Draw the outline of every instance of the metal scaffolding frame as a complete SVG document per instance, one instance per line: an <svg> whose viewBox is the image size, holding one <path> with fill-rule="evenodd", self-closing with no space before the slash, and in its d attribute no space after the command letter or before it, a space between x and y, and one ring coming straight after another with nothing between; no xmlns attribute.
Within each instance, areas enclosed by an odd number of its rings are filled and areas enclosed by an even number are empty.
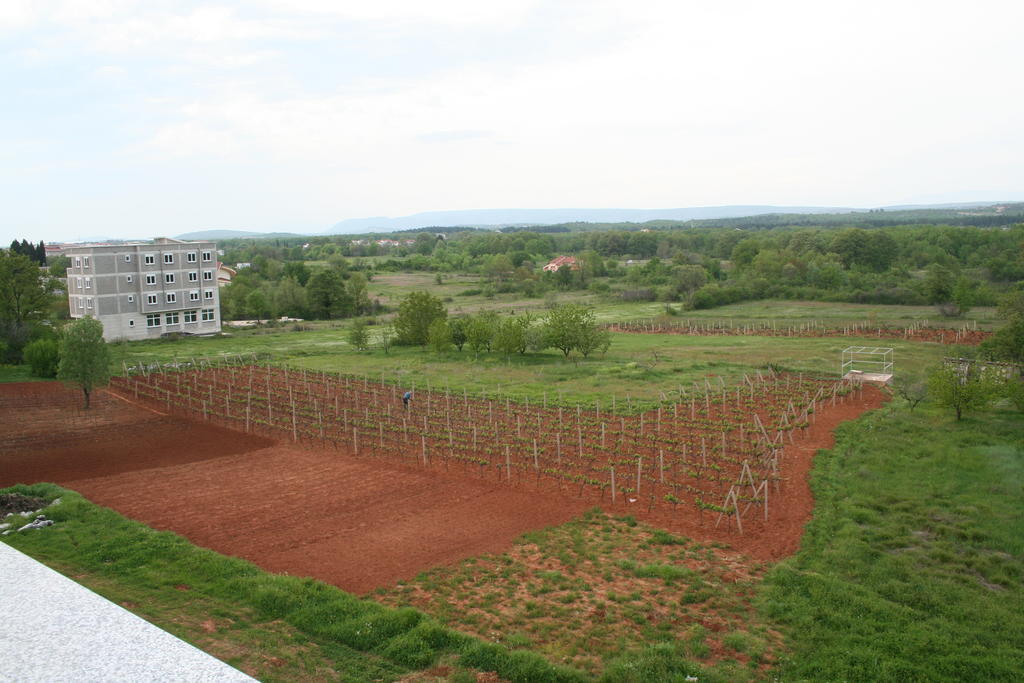
<svg viewBox="0 0 1024 683"><path fill-rule="evenodd" d="M873 381L888 382L894 375L893 348L883 347L850 346L842 351L840 375L846 379L858 379L862 381Z"/></svg>

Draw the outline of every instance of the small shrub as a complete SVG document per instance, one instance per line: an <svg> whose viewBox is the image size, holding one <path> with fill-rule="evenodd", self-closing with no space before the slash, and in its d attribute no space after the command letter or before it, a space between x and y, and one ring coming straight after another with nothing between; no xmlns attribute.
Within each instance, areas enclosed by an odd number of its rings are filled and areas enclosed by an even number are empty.
<svg viewBox="0 0 1024 683"><path fill-rule="evenodd" d="M59 361L59 345L56 340L43 338L33 341L26 345L23 350L24 360L30 365L33 376L44 378L56 378Z"/></svg>

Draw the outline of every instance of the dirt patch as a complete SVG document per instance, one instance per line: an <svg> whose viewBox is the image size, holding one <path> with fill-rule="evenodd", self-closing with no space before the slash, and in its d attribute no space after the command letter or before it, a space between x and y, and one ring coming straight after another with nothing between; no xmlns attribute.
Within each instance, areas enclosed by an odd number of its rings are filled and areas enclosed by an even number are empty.
<svg viewBox="0 0 1024 683"><path fill-rule="evenodd" d="M24 512L31 512L42 509L48 505L50 502L40 498L26 496L14 493L0 494L0 518L12 514Z"/></svg>

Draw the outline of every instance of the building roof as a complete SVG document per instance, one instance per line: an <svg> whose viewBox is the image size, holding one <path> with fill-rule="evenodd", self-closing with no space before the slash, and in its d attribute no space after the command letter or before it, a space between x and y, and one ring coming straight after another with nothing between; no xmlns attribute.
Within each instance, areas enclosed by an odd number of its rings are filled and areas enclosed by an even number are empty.
<svg viewBox="0 0 1024 683"><path fill-rule="evenodd" d="M556 271L566 264L573 269L577 269L578 265L575 257L571 256L559 256L554 259L544 266L542 270L549 271Z"/></svg>

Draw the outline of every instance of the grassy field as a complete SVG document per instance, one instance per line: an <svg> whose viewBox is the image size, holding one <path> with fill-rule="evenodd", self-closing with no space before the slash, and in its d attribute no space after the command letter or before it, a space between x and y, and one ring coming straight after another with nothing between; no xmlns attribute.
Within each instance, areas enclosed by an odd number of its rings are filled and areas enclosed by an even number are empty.
<svg viewBox="0 0 1024 683"><path fill-rule="evenodd" d="M744 374L753 374L770 366L814 374L838 374L841 350L852 343L877 344L877 340L850 338L691 337L680 335L613 334L612 346L606 354L568 361L556 350L505 359L495 352L474 357L469 349L439 354L417 348L394 347L389 354L379 350L357 352L346 342L346 327L326 327L297 333L285 328L240 331L224 337L150 341L114 345L114 370L120 372L123 363L169 361L237 353L263 354L293 367L319 371L363 374L407 387L447 387L456 392L467 391L475 395L500 393L533 400L562 398L565 403L581 402L592 405L596 399L607 403L611 395L648 402L677 393L680 386L688 390L705 379L721 376L727 383L741 381ZM921 373L952 352L947 346L890 339L885 345L893 347L897 373Z"/></svg>
<svg viewBox="0 0 1024 683"><path fill-rule="evenodd" d="M1024 417L1000 407L956 422L950 413L925 405L911 413L903 406L879 411L839 428L836 448L818 455L811 478L817 504L799 553L769 572L759 602L761 614L785 630L792 653L780 670L787 680L1019 680L1024 667Z"/></svg>
<svg viewBox="0 0 1024 683"><path fill-rule="evenodd" d="M379 590L374 597L389 605L418 607L453 628L485 638L498 637L507 647L535 650L554 662L569 664L596 678L606 674L618 676L639 660L663 652L678 662L675 666L707 680L740 681L761 678L775 661L782 641L750 604L766 568L714 544L706 545L644 525L629 517L613 517L594 509L575 522L525 535L507 554L470 559L457 566L437 569L390 589Z"/></svg>

